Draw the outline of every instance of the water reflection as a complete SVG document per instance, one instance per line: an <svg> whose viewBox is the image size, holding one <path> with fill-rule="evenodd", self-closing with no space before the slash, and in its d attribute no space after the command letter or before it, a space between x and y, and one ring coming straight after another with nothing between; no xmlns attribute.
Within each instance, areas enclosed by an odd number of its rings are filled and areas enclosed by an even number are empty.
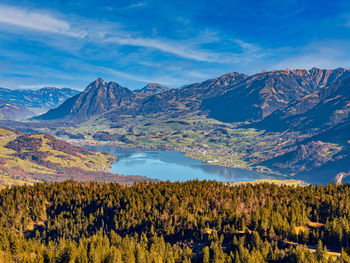
<svg viewBox="0 0 350 263"><path fill-rule="evenodd" d="M183 153L172 151L153 151L141 149L129 148L123 148L111 146L97 146L93 149L104 152L108 152L117 156L117 161L112 165L111 172L126 175L142 175L148 177L162 180L177 181L183 181L196 179L203 180L215 180L223 182L231 182L250 181L260 179L286 179L285 177L271 176L264 174L260 174L252 171L241 169L224 167L207 164L197 160L186 157Z"/></svg>

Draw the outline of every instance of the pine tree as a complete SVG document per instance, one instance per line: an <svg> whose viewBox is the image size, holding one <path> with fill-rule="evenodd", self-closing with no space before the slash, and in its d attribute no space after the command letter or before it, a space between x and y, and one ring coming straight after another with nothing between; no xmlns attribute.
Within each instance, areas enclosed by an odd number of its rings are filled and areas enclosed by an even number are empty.
<svg viewBox="0 0 350 263"><path fill-rule="evenodd" d="M210 251L208 246L205 246L202 251L202 262L205 263L209 263L210 259Z"/></svg>
<svg viewBox="0 0 350 263"><path fill-rule="evenodd" d="M316 258L318 261L322 261L324 258L325 257L324 252L323 245L321 240L319 240L316 248L315 254Z"/></svg>

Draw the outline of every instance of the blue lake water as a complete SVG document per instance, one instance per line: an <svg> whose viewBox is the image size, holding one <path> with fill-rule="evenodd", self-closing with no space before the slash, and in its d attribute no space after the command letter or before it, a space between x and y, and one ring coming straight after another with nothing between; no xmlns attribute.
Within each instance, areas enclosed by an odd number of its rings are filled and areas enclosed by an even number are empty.
<svg viewBox="0 0 350 263"><path fill-rule="evenodd" d="M186 157L183 153L172 151L158 151L129 148L123 148L112 146L96 146L90 147L98 151L111 153L117 157L117 161L112 164L111 172L124 175L140 175L156 179L167 181L183 181L196 179L203 180L214 180L222 182L230 182L251 181L259 179L286 179L285 177L271 176L264 174L260 174L253 171L242 169L230 168L212 165L201 162L201 161Z"/></svg>

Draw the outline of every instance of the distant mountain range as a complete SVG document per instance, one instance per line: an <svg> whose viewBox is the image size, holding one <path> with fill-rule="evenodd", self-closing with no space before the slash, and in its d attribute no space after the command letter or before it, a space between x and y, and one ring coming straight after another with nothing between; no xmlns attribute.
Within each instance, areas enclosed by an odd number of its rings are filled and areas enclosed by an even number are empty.
<svg viewBox="0 0 350 263"><path fill-rule="evenodd" d="M268 152L256 159L257 163L285 173L300 175L310 174L320 172L321 168L329 167L333 173L350 170L350 132L349 128L350 96L350 70L340 68L333 70L323 70L314 68L310 70L279 70L263 72L250 76L239 73L229 73L222 76L199 83L192 84L178 89L163 89L156 85L149 84L143 89L134 92L113 82L107 83L101 79L94 81L82 92L69 99L60 106L38 117L41 120L49 120L56 123L69 121L76 123L88 120L92 117L116 122L124 115L156 116L162 119L181 118L185 120L187 115L193 113L218 120L225 123L234 123L243 128L253 128L270 133L279 133L280 139L270 143ZM264 152L265 146L258 145L251 147L250 152Z"/></svg>
<svg viewBox="0 0 350 263"><path fill-rule="evenodd" d="M164 92L169 90L170 89L157 83L149 83L144 87L140 89L134 90L134 92L144 94L156 94Z"/></svg>
<svg viewBox="0 0 350 263"><path fill-rule="evenodd" d="M70 119L83 120L89 117L110 111L110 116L115 110L116 114L125 113L133 114L140 113L172 113L180 111L194 111L199 110L204 114L224 122L232 122L259 121L265 118L275 111L283 108L293 101L345 78L350 77L350 71L342 68L331 70L322 70L314 68L310 70L285 70L264 72L250 76L239 73L229 73L218 78L212 79L199 83L189 85L180 89L172 89L156 94L152 92L146 92L152 84L147 85L144 89L134 92L113 82L107 83L100 78L93 82L81 93L58 107L39 117L39 119ZM145 93L149 96L139 96L138 93Z"/></svg>
<svg viewBox="0 0 350 263"><path fill-rule="evenodd" d="M18 89L12 90L13 89L0 88L0 112L5 116L10 119L21 119L30 117L38 114L42 114L52 108L58 107L62 103L69 98L79 93L79 91L67 88L61 88L47 87L36 90L22 90Z"/></svg>
<svg viewBox="0 0 350 263"><path fill-rule="evenodd" d="M5 119L9 119L18 120L25 119L31 117L35 115L35 113L31 111L19 104L12 102L6 102L1 104L0 105L0 113Z"/></svg>
<svg viewBox="0 0 350 263"><path fill-rule="evenodd" d="M202 109L209 111L209 116L225 122L230 122L255 121L263 119L275 111L286 106L291 102L310 93L321 89L339 80L350 77L350 71L342 68L331 70L322 70L314 68L311 70L285 70L264 72L248 77L243 81L230 87L225 93L205 100L202 104Z"/></svg>

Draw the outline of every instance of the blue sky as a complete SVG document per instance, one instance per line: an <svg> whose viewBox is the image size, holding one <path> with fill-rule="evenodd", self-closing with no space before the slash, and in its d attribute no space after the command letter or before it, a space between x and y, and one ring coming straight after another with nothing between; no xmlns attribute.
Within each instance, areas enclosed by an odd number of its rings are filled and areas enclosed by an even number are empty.
<svg viewBox="0 0 350 263"><path fill-rule="evenodd" d="M219 76L229 72L240 72L252 74L266 70L290 68L307 68L318 67L323 68L350 67L350 1L278 0L252 0L240 1L210 0L206 1L170 0L139 1L121 0L80 1L76 0L28 1L0 1L0 86L11 88L37 88L45 86L69 87L82 90L97 77L101 77L108 81L112 80L131 89L143 87L147 82L156 82L173 88Z"/></svg>

